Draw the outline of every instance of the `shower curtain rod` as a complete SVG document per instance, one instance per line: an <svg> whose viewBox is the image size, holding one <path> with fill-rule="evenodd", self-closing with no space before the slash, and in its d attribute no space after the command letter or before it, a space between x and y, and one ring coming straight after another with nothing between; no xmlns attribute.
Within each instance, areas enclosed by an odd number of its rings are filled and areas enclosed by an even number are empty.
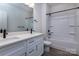
<svg viewBox="0 0 79 59"><path fill-rule="evenodd" d="M49 15L57 13L63 12L76 9L79 9L79 7L75 7L75 8L68 9L60 11L49 13L45 14L48 15Z"/></svg>

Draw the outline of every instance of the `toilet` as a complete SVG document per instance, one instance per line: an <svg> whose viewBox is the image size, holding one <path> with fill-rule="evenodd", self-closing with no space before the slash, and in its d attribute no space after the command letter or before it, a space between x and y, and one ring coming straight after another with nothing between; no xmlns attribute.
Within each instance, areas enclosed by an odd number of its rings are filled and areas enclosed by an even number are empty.
<svg viewBox="0 0 79 59"><path fill-rule="evenodd" d="M50 47L52 43L52 42L45 40L44 43L44 51L49 52L50 51Z"/></svg>

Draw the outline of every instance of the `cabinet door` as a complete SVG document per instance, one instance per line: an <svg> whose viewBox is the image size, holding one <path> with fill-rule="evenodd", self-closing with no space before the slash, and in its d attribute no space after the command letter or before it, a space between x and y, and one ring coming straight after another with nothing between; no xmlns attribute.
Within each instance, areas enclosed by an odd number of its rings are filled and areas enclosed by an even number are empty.
<svg viewBox="0 0 79 59"><path fill-rule="evenodd" d="M28 56L35 56L36 48L36 42L35 44L36 40L37 39L33 38L28 40L27 39L26 47L27 45L26 50L27 57Z"/></svg>
<svg viewBox="0 0 79 59"><path fill-rule="evenodd" d="M38 56L42 55L44 50L44 46L43 37L39 37L37 38L36 49L36 56Z"/></svg>
<svg viewBox="0 0 79 59"><path fill-rule="evenodd" d="M25 53L25 44L24 46L25 42L23 41L19 42L13 44L7 45L7 46L0 49L0 56L19 56Z"/></svg>
<svg viewBox="0 0 79 59"><path fill-rule="evenodd" d="M27 41L27 49L26 47L27 51L26 49L27 52L27 56L39 56L43 54L43 48L44 50L43 46L44 47L43 41L43 37L41 36L37 37L31 39Z"/></svg>

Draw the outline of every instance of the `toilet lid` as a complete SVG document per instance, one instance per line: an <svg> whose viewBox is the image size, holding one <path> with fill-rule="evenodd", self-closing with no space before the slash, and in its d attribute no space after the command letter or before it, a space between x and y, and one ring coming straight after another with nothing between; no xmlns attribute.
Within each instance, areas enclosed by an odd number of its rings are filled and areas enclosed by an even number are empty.
<svg viewBox="0 0 79 59"><path fill-rule="evenodd" d="M44 44L47 45L51 45L53 43L49 41L44 41Z"/></svg>

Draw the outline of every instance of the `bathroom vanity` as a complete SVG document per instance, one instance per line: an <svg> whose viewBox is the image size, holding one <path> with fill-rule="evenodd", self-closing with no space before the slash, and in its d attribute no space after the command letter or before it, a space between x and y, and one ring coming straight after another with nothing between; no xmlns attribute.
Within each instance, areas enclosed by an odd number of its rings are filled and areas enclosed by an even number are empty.
<svg viewBox="0 0 79 59"><path fill-rule="evenodd" d="M43 54L43 48L44 50L43 46L44 48L43 39L43 34L41 33L33 32L31 35L29 32L25 31L21 32L14 32L8 33L7 37L5 39L0 37L0 56L39 56Z"/></svg>

